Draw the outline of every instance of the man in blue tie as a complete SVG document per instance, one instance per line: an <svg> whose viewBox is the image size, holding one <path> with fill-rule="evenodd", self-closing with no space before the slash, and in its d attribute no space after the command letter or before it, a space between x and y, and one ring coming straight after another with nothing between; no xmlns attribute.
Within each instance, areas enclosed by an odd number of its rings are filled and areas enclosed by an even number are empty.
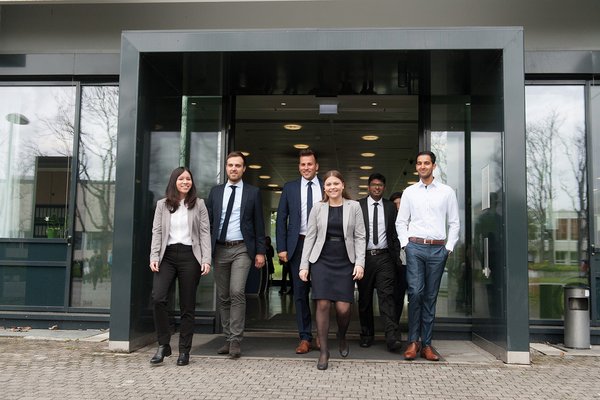
<svg viewBox="0 0 600 400"><path fill-rule="evenodd" d="M241 343L245 326L245 312L246 308L245 287L249 271L252 265L261 269L265 264L266 247L264 222L259 188L241 181L246 168L245 157L241 152L233 151L227 157L225 169L228 179L226 183L212 188L206 202L211 226L211 236L214 261L214 270L219 312L223 331L226 337L226 343L217 350L217 354L228 354L232 358L241 357Z"/></svg>
<svg viewBox="0 0 600 400"><path fill-rule="evenodd" d="M319 167L315 153L310 149L300 150L299 159L299 166L300 178L289 182L284 185L277 212L276 229L277 249L279 258L284 262L288 262L290 267L292 280L297 323L300 341L296 349L296 354L303 354L309 352L312 346L312 320L309 301L309 294L310 284L299 279L299 269L304 241L307 230L307 223L312 205L322 199L322 182L316 177Z"/></svg>

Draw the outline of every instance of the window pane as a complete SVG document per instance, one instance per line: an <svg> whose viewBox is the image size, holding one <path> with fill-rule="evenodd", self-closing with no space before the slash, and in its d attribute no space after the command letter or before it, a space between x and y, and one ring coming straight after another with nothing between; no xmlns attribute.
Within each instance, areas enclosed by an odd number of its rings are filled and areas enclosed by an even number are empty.
<svg viewBox="0 0 600 400"><path fill-rule="evenodd" d="M21 86L0 87L0 188L0 238L63 237L65 236L74 129L74 114L75 88L63 86L45 87Z"/></svg>
<svg viewBox="0 0 600 400"><path fill-rule="evenodd" d="M529 252L530 315L532 319L544 318L559 319L563 318L562 301L562 286L574 283L588 283L587 271L579 270L586 256L587 238L587 212L584 86L526 86L527 157Z"/></svg>
<svg viewBox="0 0 600 400"><path fill-rule="evenodd" d="M117 124L118 116L118 86L86 86L82 88L81 113L81 125L79 141L79 155L78 176L71 281L71 306L82 307L109 308L110 304L110 268L112 263L114 208Z"/></svg>

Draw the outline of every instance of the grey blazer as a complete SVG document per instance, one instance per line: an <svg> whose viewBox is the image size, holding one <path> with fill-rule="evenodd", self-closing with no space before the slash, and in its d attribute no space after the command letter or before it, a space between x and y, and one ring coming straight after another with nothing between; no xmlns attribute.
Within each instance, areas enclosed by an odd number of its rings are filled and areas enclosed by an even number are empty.
<svg viewBox="0 0 600 400"><path fill-rule="evenodd" d="M210 226L207 209L203 200L199 198L196 201L195 207L188 212L188 224L192 241L192 250L195 257L200 264L211 264L211 245ZM157 202L152 231L152 237L150 257L150 261L156 261L161 262L166 249L169 235L171 214L166 205L166 199L163 198Z"/></svg>
<svg viewBox="0 0 600 400"><path fill-rule="evenodd" d="M350 260L354 265L364 266L366 245L365 236L365 227L361 207L357 201L344 199L343 206L343 225L344 237L347 253ZM310 263L314 263L318 260L326 239L329 205L326 201L315 204L312 208L308 222L307 232L304 243L300 265L300 269L308 270Z"/></svg>

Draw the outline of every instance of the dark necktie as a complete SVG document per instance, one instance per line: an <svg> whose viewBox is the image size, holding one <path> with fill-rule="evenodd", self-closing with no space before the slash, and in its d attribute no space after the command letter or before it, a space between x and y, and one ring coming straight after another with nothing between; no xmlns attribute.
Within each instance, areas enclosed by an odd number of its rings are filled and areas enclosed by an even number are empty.
<svg viewBox="0 0 600 400"><path fill-rule="evenodd" d="M313 182L311 181L310 180L307 184L307 221L312 208L313 202L312 186Z"/></svg>
<svg viewBox="0 0 600 400"><path fill-rule="evenodd" d="M232 192L231 194L227 205L225 217L221 231L219 239L219 241L224 242L226 239L226 237L229 221L232 211L235 198L235 190L238 186L230 185L231 190L232 188Z"/></svg>
<svg viewBox="0 0 600 400"><path fill-rule="evenodd" d="M379 241L378 236L378 207L376 207L380 204L376 202L374 203L373 204L374 208L373 215L372 227L373 237L373 245L377 245Z"/></svg>

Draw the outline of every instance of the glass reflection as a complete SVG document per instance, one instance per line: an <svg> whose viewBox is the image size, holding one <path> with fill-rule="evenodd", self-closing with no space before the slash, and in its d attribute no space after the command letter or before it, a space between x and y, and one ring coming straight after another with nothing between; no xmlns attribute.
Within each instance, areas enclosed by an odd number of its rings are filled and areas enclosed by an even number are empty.
<svg viewBox="0 0 600 400"><path fill-rule="evenodd" d="M117 125L118 115L118 86L86 86L82 88L81 113L81 130L79 138L79 155L78 176L71 281L71 305L75 307L87 307L108 308L110 304L110 271L112 263L116 154Z"/></svg>
<svg viewBox="0 0 600 400"><path fill-rule="evenodd" d="M75 102L75 88L70 86L39 87L27 86L0 87L0 157L3 161L0 171L0 238L65 237L74 129Z"/></svg>
<svg viewBox="0 0 600 400"><path fill-rule="evenodd" d="M587 226L586 156L585 143L585 115L584 86L559 86L533 85L526 87L527 190L528 226L529 296L530 317L534 319L561 319L563 315L563 285L576 283L588 283Z"/></svg>

